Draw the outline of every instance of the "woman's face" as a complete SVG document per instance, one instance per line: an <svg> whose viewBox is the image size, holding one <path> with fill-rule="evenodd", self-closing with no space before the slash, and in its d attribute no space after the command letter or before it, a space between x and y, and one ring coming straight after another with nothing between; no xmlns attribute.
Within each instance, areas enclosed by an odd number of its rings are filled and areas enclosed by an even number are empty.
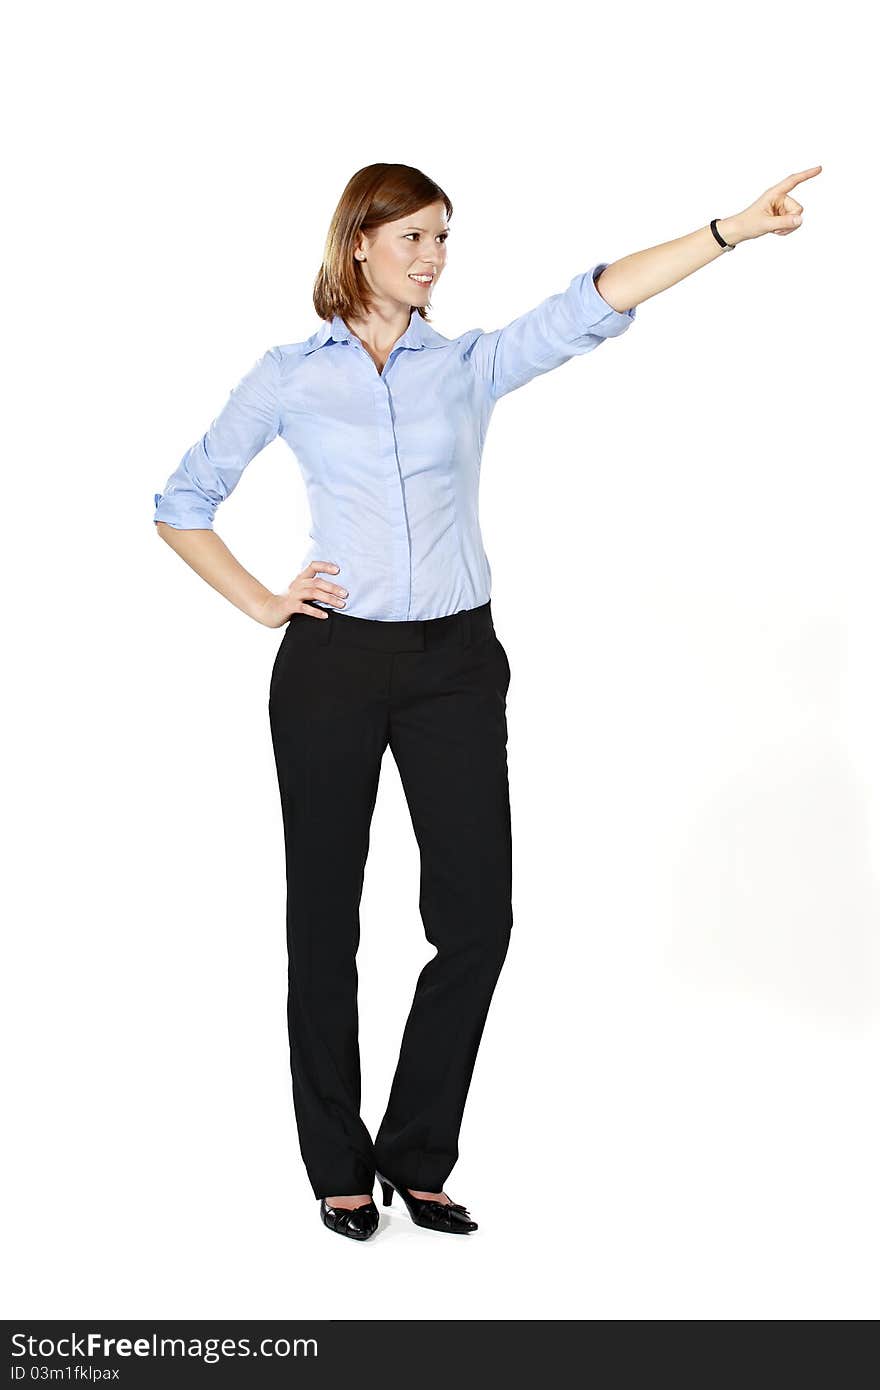
<svg viewBox="0 0 880 1390"><path fill-rule="evenodd" d="M414 306L428 307L431 294L446 264L448 227L445 214L445 205L442 201L429 205L405 218L382 225L368 238L362 234L356 250L356 258L366 281L377 301L410 309ZM430 280L413 278L431 276Z"/></svg>

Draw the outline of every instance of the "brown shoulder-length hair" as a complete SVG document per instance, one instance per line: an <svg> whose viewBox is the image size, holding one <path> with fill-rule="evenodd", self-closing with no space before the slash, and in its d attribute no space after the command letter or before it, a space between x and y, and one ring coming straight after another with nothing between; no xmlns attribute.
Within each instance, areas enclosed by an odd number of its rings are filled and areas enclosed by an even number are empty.
<svg viewBox="0 0 880 1390"><path fill-rule="evenodd" d="M353 253L360 231L369 234L383 224L403 218L432 203L441 201L445 204L447 219L452 215L452 203L441 188L418 169L404 164L376 163L358 170L349 180L333 215L327 237L322 264L314 285L313 304L319 317L330 321L337 313L344 318L363 318L372 307L372 297ZM424 307L418 306L422 318L429 319Z"/></svg>

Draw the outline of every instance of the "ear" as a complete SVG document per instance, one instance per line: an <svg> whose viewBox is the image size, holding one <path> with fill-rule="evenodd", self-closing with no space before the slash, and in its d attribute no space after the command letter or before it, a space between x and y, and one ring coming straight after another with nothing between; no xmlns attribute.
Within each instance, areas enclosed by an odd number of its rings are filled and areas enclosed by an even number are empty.
<svg viewBox="0 0 880 1390"><path fill-rule="evenodd" d="M369 239L362 230L357 235L353 250L353 256L356 261L361 262L365 259L370 247Z"/></svg>

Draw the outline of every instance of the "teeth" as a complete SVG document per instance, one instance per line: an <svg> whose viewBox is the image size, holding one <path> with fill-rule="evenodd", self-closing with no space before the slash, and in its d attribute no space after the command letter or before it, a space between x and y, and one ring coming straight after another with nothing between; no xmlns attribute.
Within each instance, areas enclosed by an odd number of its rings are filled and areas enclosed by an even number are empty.
<svg viewBox="0 0 880 1390"><path fill-rule="evenodd" d="M414 279L420 283L431 283L433 279L432 275L411 275L408 277Z"/></svg>

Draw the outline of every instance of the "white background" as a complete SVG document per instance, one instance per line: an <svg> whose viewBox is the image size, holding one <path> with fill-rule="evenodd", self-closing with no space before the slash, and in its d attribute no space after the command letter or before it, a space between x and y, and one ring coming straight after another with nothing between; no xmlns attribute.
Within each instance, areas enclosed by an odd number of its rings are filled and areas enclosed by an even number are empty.
<svg viewBox="0 0 880 1390"><path fill-rule="evenodd" d="M864 11L854 5L539 7L176 4L45 6L18 11L3 49L9 207L4 356L5 782L9 812L4 1013L9 1069L5 1316L643 1319L864 1318L877 1316L880 798L876 429L874 423L877 205ZM449 1192L481 1222L467 1242L418 1231L396 1205L365 1247L324 1231L299 1155L289 1090L282 828L266 705L279 633L252 623L195 576L153 532L153 496L259 353L317 328L310 295L331 214L350 174L379 159L420 166L454 201L448 267L433 300L433 323L445 335L502 325L588 268L732 216L783 176L822 163L823 173L794 191L806 212L798 233L749 242L640 306L630 331L502 400L485 444L481 509L496 626L513 666L508 708L514 847L514 932L477 1063ZM361 1000L364 1118L373 1133L384 1107L416 975L430 953L418 919L418 853L391 753L384 761L362 907ZM254 459L216 527L245 566L278 591L292 580L309 531L304 489L291 451L280 438Z"/></svg>

